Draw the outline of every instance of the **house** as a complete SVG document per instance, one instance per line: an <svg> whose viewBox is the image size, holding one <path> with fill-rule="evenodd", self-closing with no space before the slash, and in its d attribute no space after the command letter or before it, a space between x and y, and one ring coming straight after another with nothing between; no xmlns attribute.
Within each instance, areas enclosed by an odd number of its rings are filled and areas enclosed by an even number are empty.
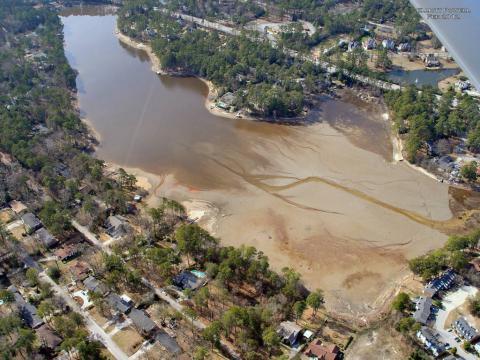
<svg viewBox="0 0 480 360"><path fill-rule="evenodd" d="M364 42L363 46L365 50L371 50L376 49L377 45L377 44L374 38L369 38Z"/></svg>
<svg viewBox="0 0 480 360"><path fill-rule="evenodd" d="M110 307L117 312L126 314L127 313L131 310L132 306L131 304L124 301L120 296L115 293L110 293L106 298L106 300Z"/></svg>
<svg viewBox="0 0 480 360"><path fill-rule="evenodd" d="M229 110L233 105L235 100L235 96L232 92L228 92L221 96L220 98L217 102L216 106L224 110Z"/></svg>
<svg viewBox="0 0 480 360"><path fill-rule="evenodd" d="M399 50L397 51L404 52L410 52L411 50L411 45L408 43L403 43L399 44L397 48Z"/></svg>
<svg viewBox="0 0 480 360"><path fill-rule="evenodd" d="M10 208L18 215L22 214L28 210L28 209L22 202L15 200L14 200L9 203Z"/></svg>
<svg viewBox="0 0 480 360"><path fill-rule="evenodd" d="M302 330L300 326L293 322L289 321L286 321L282 322L277 330L277 334L279 335L282 340L282 342L292 347L297 343L300 334Z"/></svg>
<svg viewBox="0 0 480 360"><path fill-rule="evenodd" d="M116 215L112 215L107 218L105 225L107 232L110 236L114 238L118 238L123 236L127 234L126 225L126 221L122 216Z"/></svg>
<svg viewBox="0 0 480 360"><path fill-rule="evenodd" d="M32 213L26 213L20 217L24 225L27 234L31 234L42 227L42 224L40 220Z"/></svg>
<svg viewBox="0 0 480 360"><path fill-rule="evenodd" d="M416 310L413 315L413 318L418 322L424 325L426 325L431 313L432 300L431 297L426 296L422 296L419 300L416 305Z"/></svg>
<svg viewBox="0 0 480 360"><path fill-rule="evenodd" d="M77 245L71 244L67 244L56 250L54 254L59 260L63 262L67 262L71 260L80 255L81 252Z"/></svg>
<svg viewBox="0 0 480 360"><path fill-rule="evenodd" d="M384 39L382 42L383 49L384 48L388 50L394 50L395 48L395 42L391 39Z"/></svg>
<svg viewBox="0 0 480 360"><path fill-rule="evenodd" d="M54 247L58 244L58 240L46 229L42 227L42 228L38 229L34 234L35 239L46 248L49 249Z"/></svg>
<svg viewBox="0 0 480 360"><path fill-rule="evenodd" d="M476 329L471 326L464 317L459 317L453 324L454 327L457 332L461 337L470 342L474 341L475 340L479 337L479 334Z"/></svg>
<svg viewBox="0 0 480 360"><path fill-rule="evenodd" d="M427 54L424 59L424 60L425 65L427 68L438 67L441 65L437 57L433 54Z"/></svg>
<svg viewBox="0 0 480 360"><path fill-rule="evenodd" d="M438 335L433 329L423 326L417 333L417 337L425 347L426 349L432 351L433 355L437 357L444 353L446 349L444 344L438 340Z"/></svg>
<svg viewBox="0 0 480 360"><path fill-rule="evenodd" d="M86 289L93 292L99 293L104 296L109 292L108 288L102 283L100 282L92 276L90 276L84 280L83 283Z"/></svg>
<svg viewBox="0 0 480 360"><path fill-rule="evenodd" d="M56 349L60 344L62 342L62 338L59 337L48 325L44 324L35 330L36 332L37 337L41 345L41 347L46 348L52 350Z"/></svg>
<svg viewBox="0 0 480 360"><path fill-rule="evenodd" d="M189 289L194 290L200 287L205 284L205 280L206 279L197 277L195 274L189 271L182 271L180 274L176 275L173 279L173 284L182 289L182 290Z"/></svg>
<svg viewBox="0 0 480 360"><path fill-rule="evenodd" d="M146 315L144 311L133 308L130 313L129 317L132 321L134 325L137 329L142 335L147 336L151 335L153 332L157 327L157 325Z"/></svg>
<svg viewBox="0 0 480 360"><path fill-rule="evenodd" d="M305 355L311 359L320 360L336 360L340 359L340 349L336 345L332 344L322 344L321 340L317 339L310 343L305 352Z"/></svg>
<svg viewBox="0 0 480 360"><path fill-rule="evenodd" d="M433 297L438 291L442 290L446 290L450 289L454 282L456 277L455 273L452 269L448 269L438 277L434 279L427 284L424 289L424 294L428 296Z"/></svg>
<svg viewBox="0 0 480 360"><path fill-rule="evenodd" d="M438 168L446 172L453 170L454 166L454 161L452 157L448 155L447 155L440 157L438 160Z"/></svg>
<svg viewBox="0 0 480 360"><path fill-rule="evenodd" d="M350 41L348 44L348 52L352 52L355 49L359 47L360 47L360 46L359 42L355 41Z"/></svg>
<svg viewBox="0 0 480 360"><path fill-rule="evenodd" d="M471 85L469 81L460 81L460 80L455 83L455 88L456 90L461 92L466 90L470 89Z"/></svg>
<svg viewBox="0 0 480 360"><path fill-rule="evenodd" d="M16 287L11 286L7 289L14 294L15 303L17 307L20 316L26 325L33 329L37 328L44 324L44 322L37 314L37 309L31 304L26 301L18 291Z"/></svg>
<svg viewBox="0 0 480 360"><path fill-rule="evenodd" d="M86 279L89 275L90 271L90 266L86 263L82 261L76 261L74 265L70 266L69 270L71 274L74 281L82 281Z"/></svg>

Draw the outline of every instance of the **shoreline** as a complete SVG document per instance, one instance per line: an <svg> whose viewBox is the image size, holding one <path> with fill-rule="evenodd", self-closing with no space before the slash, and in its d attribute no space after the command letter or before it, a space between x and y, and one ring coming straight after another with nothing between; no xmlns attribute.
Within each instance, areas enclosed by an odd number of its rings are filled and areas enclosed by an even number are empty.
<svg viewBox="0 0 480 360"><path fill-rule="evenodd" d="M209 80L196 76L190 76L198 79L207 86L208 92L204 104L205 108L213 115L231 119L242 119L254 121L261 121L262 119L253 117L242 113L240 117L235 114L221 109L215 106L215 99L218 93L218 88ZM125 44L140 50L145 51L149 58L152 65L151 67L152 71L159 75L170 76L181 76L177 74L166 71L162 68L160 61L150 45L146 43L137 41L122 33L120 31L116 25L114 32L116 37ZM237 113L242 112L240 109Z"/></svg>

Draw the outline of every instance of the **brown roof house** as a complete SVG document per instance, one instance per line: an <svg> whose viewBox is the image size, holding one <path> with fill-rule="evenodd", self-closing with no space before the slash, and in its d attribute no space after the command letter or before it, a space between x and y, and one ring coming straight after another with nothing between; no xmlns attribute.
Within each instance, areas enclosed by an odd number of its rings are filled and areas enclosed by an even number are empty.
<svg viewBox="0 0 480 360"><path fill-rule="evenodd" d="M36 333L39 341L40 342L42 347L47 348L53 350L57 348L63 340L47 325L45 324L36 329Z"/></svg>
<svg viewBox="0 0 480 360"><path fill-rule="evenodd" d="M305 355L311 359L322 360L338 360L340 357L340 349L336 345L332 344L324 344L318 339L317 339L310 343L305 352Z"/></svg>

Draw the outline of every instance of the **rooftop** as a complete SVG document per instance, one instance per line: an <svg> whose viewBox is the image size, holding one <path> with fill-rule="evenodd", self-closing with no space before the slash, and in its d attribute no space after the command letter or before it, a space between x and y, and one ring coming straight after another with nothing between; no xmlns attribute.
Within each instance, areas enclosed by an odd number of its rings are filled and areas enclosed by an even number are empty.
<svg viewBox="0 0 480 360"><path fill-rule="evenodd" d="M157 327L155 323L146 315L144 311L140 310L133 308L135 309L132 309L129 315L130 318L136 327L145 333L149 333L152 331Z"/></svg>

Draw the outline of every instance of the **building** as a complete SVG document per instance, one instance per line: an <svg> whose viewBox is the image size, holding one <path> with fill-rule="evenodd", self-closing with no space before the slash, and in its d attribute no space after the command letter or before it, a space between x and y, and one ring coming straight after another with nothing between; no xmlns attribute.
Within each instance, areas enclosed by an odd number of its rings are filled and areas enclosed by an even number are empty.
<svg viewBox="0 0 480 360"><path fill-rule="evenodd" d="M130 313L129 317L132 321L134 325L137 329L142 335L147 336L151 335L157 328L157 325L146 315L144 311L133 308Z"/></svg>
<svg viewBox="0 0 480 360"><path fill-rule="evenodd" d="M369 38L364 42L363 46L365 50L372 50L376 49L377 45L377 44L374 38Z"/></svg>
<svg viewBox="0 0 480 360"><path fill-rule="evenodd" d="M200 287L205 284L205 280L206 279L197 277L195 274L190 271L184 271L174 277L173 280L173 284L183 290L188 289L194 290Z"/></svg>
<svg viewBox="0 0 480 360"><path fill-rule="evenodd" d="M462 81L460 80L455 83L455 89L458 91L462 92L466 90L470 89L471 85L469 81Z"/></svg>
<svg viewBox="0 0 480 360"><path fill-rule="evenodd" d="M41 345L41 347L46 348L52 350L54 350L61 344L62 340L48 325L44 324L35 330L38 339Z"/></svg>
<svg viewBox="0 0 480 360"><path fill-rule="evenodd" d="M277 330L277 333L280 337L283 343L284 343L292 347L296 344L299 338L299 336L303 329L300 326L293 322L289 321L285 321L283 322L282 322Z"/></svg>
<svg viewBox="0 0 480 360"><path fill-rule="evenodd" d="M27 234L31 234L42 227L42 224L40 220L32 213L26 213L20 217L24 225Z"/></svg>
<svg viewBox="0 0 480 360"><path fill-rule="evenodd" d="M395 42L391 39L384 39L382 42L383 49L384 48L388 50L394 50L395 48Z"/></svg>
<svg viewBox="0 0 480 360"><path fill-rule="evenodd" d="M126 226L126 220L122 217L118 215L112 215L107 218L105 225L107 232L110 236L114 238L118 238L123 236L126 235L127 231Z"/></svg>
<svg viewBox="0 0 480 360"><path fill-rule="evenodd" d="M479 334L476 329L471 326L464 317L459 317L453 324L454 327L457 332L461 337L470 342L474 341L475 340L479 337Z"/></svg>
<svg viewBox="0 0 480 360"><path fill-rule="evenodd" d="M336 360L340 359L341 354L339 349L336 345L332 344L324 344L318 339L317 339L310 343L305 352L305 355L311 359L320 360Z"/></svg>
<svg viewBox="0 0 480 360"><path fill-rule="evenodd" d="M56 250L54 254L60 261L65 262L69 261L80 255L81 252L77 245L72 244L68 244Z"/></svg>
<svg viewBox="0 0 480 360"><path fill-rule="evenodd" d="M399 44L397 48L399 50L397 51L404 52L410 52L411 50L411 45L408 43L403 43Z"/></svg>
<svg viewBox="0 0 480 360"><path fill-rule="evenodd" d="M446 351L445 345L438 340L438 335L433 329L423 326L417 333L417 337L427 350L431 351L434 356L438 357Z"/></svg>
<svg viewBox="0 0 480 360"><path fill-rule="evenodd" d="M15 200L14 200L9 203L10 208L18 215L22 214L28 210L28 209L22 202Z"/></svg>
<svg viewBox="0 0 480 360"><path fill-rule="evenodd" d="M360 45L357 41L352 41L348 42L348 52L351 52L357 48L361 46Z"/></svg>
<svg viewBox="0 0 480 360"><path fill-rule="evenodd" d="M58 240L46 229L42 227L42 228L38 229L34 234L35 239L42 245L47 249L53 248L54 247L58 244Z"/></svg>
<svg viewBox="0 0 480 360"><path fill-rule="evenodd" d="M452 269L448 269L438 277L434 279L427 284L424 289L424 294L427 296L433 297L438 291L450 289L453 284L454 284L456 275Z"/></svg>
<svg viewBox="0 0 480 360"><path fill-rule="evenodd" d="M130 311L132 307L131 303L129 303L123 300L120 296L115 293L110 293L106 298L106 300L110 307L117 312L120 313L126 314Z"/></svg>
<svg viewBox="0 0 480 360"><path fill-rule="evenodd" d="M69 267L69 270L71 274L74 281L83 281L88 277L90 272L90 268L88 264L82 261L76 261L75 264Z"/></svg>
<svg viewBox="0 0 480 360"><path fill-rule="evenodd" d="M221 96L220 98L217 102L216 106L224 110L230 110L230 109L233 105L235 100L235 96L232 92L228 92Z"/></svg>
<svg viewBox="0 0 480 360"><path fill-rule="evenodd" d="M84 280L83 283L86 289L93 292L99 293L104 296L109 292L108 288L102 283L100 282L92 276L90 276Z"/></svg>
<svg viewBox="0 0 480 360"><path fill-rule="evenodd" d="M418 322L424 325L426 325L430 316L431 312L432 301L431 297L425 296L421 296L419 300L416 305L416 310L413 315L413 318Z"/></svg>
<svg viewBox="0 0 480 360"><path fill-rule="evenodd" d="M18 291L16 287L11 286L7 289L14 294L15 301L19 314L20 318L23 320L26 325L33 329L37 328L44 324L44 321L37 315L37 311L36 307L26 301Z"/></svg>
<svg viewBox="0 0 480 360"><path fill-rule="evenodd" d="M427 54L425 57L424 62L426 67L429 68L436 67L440 67L440 62L437 57L433 54Z"/></svg>

